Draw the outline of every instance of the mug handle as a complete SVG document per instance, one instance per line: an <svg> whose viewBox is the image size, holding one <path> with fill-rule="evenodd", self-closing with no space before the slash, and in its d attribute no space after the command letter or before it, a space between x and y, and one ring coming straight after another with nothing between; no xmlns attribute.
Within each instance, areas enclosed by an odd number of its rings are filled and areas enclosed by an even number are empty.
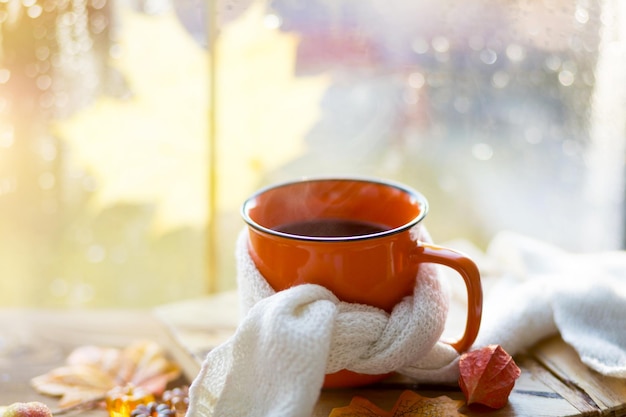
<svg viewBox="0 0 626 417"><path fill-rule="evenodd" d="M463 336L457 341L449 344L458 352L461 353L466 351L471 347L475 340L479 330L482 314L482 290L479 270L473 261L463 254L455 250L428 243L418 241L418 259L422 262L426 262L440 264L451 268L457 271L463 277L467 290L467 301L468 305L466 326Z"/></svg>

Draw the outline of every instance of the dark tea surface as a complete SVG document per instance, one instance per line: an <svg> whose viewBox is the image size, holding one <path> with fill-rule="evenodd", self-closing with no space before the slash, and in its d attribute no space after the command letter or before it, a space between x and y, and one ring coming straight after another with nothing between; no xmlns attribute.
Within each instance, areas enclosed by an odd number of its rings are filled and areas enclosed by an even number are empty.
<svg viewBox="0 0 626 417"><path fill-rule="evenodd" d="M315 219L284 224L273 229L277 231L294 235L317 237L344 237L366 235L382 232L389 229L378 224L369 222L345 219Z"/></svg>

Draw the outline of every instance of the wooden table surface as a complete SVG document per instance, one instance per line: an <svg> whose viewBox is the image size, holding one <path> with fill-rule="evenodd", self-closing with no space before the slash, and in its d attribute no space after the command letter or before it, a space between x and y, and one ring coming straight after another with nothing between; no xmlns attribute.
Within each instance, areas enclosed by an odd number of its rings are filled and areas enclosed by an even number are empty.
<svg viewBox="0 0 626 417"><path fill-rule="evenodd" d="M198 326L198 304L165 309L158 312L141 310L28 310L0 309L0 406L17 401L43 401L55 409L56 399L39 395L30 386L30 379L62 364L69 352L75 347L88 344L122 347L137 339L151 339L163 345L181 363L188 377L192 378L202 354L199 349L208 339L219 340L231 331L228 326L219 324L220 320L202 320L206 327ZM468 417L477 416L626 416L626 380L606 378L590 370L580 362L575 352L555 336L539 344L527 354L515 358L523 372L505 408L494 411L477 410L464 407L459 410ZM354 395L364 396L384 409L389 409L404 389L412 389L425 396L446 395L454 399L464 399L459 389L416 386L400 378L393 378L380 385L352 390L331 390L322 392L313 417L327 417L332 408L346 406ZM96 417L107 417L107 412L99 410L79 412L73 415ZM189 314L196 318L185 325L181 320ZM164 315L174 317L165 327L162 319ZM233 322L234 318L229 316L226 321ZM175 338L170 332L175 327ZM171 314L177 310L184 314Z"/></svg>

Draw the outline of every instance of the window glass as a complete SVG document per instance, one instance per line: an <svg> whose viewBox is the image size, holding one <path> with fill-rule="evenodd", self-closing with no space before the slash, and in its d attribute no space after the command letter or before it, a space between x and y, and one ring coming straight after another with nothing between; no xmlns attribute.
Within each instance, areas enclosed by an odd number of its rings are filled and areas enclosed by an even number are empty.
<svg viewBox="0 0 626 417"><path fill-rule="evenodd" d="M205 293L207 285L204 248L207 213L207 106L209 93L207 51L192 38L173 10L165 4L115 2L106 0L24 1L0 1L2 29L0 168L0 303L5 305L84 306L146 306Z"/></svg>
<svg viewBox="0 0 626 417"><path fill-rule="evenodd" d="M464 238L483 248L500 230L511 230L576 251L596 251L623 247L624 152L626 117L626 47L623 29L626 17L623 1L546 1L454 0L387 1L274 0L248 6L243 18L225 25L220 33L219 102L221 195L234 194L230 205L224 205L221 216L236 216L236 205L256 187L307 175L370 175L404 182L424 192L431 204L425 224L438 242ZM235 72L230 59L246 62ZM235 233L224 228L219 235L232 239ZM231 178L240 176L242 183L234 185Z"/></svg>
<svg viewBox="0 0 626 417"><path fill-rule="evenodd" d="M0 304L40 304L57 306L152 305L235 288L234 242L243 225L238 209L245 198L259 187L304 176L353 175L378 177L403 182L423 192L431 204L425 223L437 243L463 238L483 249L500 230L513 230L578 252L621 248L623 244L624 161L626 134L626 3L619 0L436 0L88 0L34 1L0 0L1 47L0 82Z"/></svg>

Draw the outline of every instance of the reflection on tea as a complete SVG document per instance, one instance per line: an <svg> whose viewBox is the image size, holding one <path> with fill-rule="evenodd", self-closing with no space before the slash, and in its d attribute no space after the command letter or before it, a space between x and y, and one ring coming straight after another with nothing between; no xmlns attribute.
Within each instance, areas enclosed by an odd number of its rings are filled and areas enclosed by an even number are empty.
<svg viewBox="0 0 626 417"><path fill-rule="evenodd" d="M294 235L316 237L345 237L367 235L382 232L389 229L387 227L374 223L357 220L343 219L312 219L285 224L274 228L274 230L285 233Z"/></svg>

